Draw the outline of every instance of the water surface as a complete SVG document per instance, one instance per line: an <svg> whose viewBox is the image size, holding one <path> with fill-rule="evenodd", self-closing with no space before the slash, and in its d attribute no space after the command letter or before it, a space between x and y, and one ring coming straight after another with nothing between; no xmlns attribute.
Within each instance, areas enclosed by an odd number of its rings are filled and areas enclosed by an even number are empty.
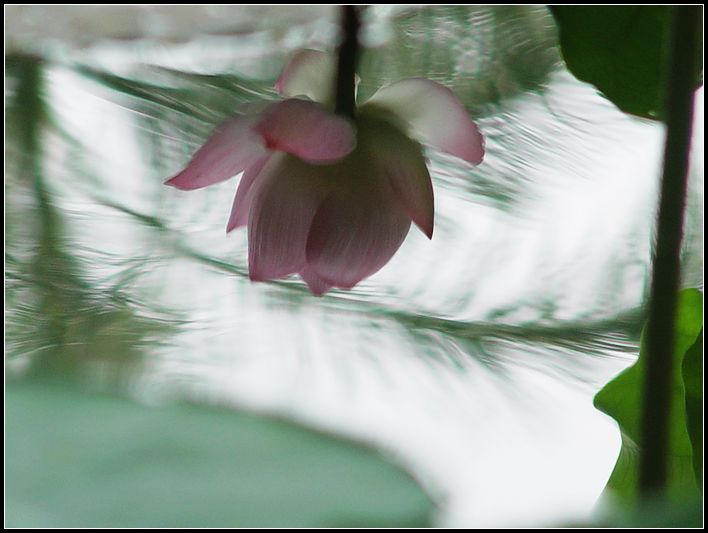
<svg viewBox="0 0 708 533"><path fill-rule="evenodd" d="M558 54L554 21L543 7L393 7L368 9L359 93L363 99L387 82L422 75L449 85L463 100L487 139L487 158L474 168L429 151L436 198L435 238L430 242L414 228L390 265L354 289L313 298L298 279L256 284L248 281L245 231L223 232L238 179L188 194L161 185L181 168L218 122L274 95L271 85L288 57L299 47L331 48L337 33L332 8L156 8L139 15L133 7L111 21L91 10L55 12L53 25L32 9L9 12L18 21L9 37L6 100L6 344L10 379L49 374L71 375L95 389L116 392L148 405L183 400L275 415L371 446L411 473L436 503L436 525L532 525L582 519L591 511L611 472L620 444L615 423L592 408L592 397L601 386L634 359L646 301L663 127L625 115L565 70ZM702 112L699 108L684 256L684 284L702 284Z"/></svg>

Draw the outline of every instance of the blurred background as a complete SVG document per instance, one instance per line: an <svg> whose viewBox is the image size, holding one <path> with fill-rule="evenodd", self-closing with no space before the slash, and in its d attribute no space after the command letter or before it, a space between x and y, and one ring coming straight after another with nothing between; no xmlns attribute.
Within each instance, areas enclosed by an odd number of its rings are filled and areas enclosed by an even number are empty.
<svg viewBox="0 0 708 533"><path fill-rule="evenodd" d="M474 168L429 150L436 199L436 235L431 242L414 229L389 265L354 289L313 298L298 279L254 284L248 280L246 232L224 232L237 180L187 194L162 185L181 168L219 122L253 104L277 98L271 86L289 57L300 48L334 49L338 33L336 6L10 6L5 8L5 169L6 527L525 526L576 523L589 518L614 466L621 439L615 423L592 407L593 394L636 358L646 300L664 130L662 124L628 116L566 70L559 56L556 24L546 7L376 6L365 9L359 98L392 81L420 75L448 85L463 101L486 137L487 158ZM698 94L683 259L685 286L703 286L703 89Z"/></svg>

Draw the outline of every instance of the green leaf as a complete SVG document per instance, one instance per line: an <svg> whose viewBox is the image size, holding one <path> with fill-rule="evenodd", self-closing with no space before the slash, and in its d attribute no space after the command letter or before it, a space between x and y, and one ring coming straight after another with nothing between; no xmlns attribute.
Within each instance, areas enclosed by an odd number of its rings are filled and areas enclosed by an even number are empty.
<svg viewBox="0 0 708 533"><path fill-rule="evenodd" d="M628 5L624 6L555 6L551 8L559 27L561 51L568 68L578 79L595 85L603 94L623 111L646 118L659 119L663 118L663 78L668 30L671 12L669 6L647 6ZM702 77L702 56L695 64L695 80L698 87ZM697 22L696 29L702 32L702 28Z"/></svg>
<svg viewBox="0 0 708 533"><path fill-rule="evenodd" d="M235 412L182 404L156 408L105 395L86 394L47 379L8 383L6 393L6 527L226 527L427 526L432 507L431 502L411 478L367 449L282 422Z"/></svg>
<svg viewBox="0 0 708 533"><path fill-rule="evenodd" d="M693 465L698 484L702 487L703 455L703 384L702 380L703 374L703 328L695 342L685 355L682 370L685 387L687 424L687 428L693 451Z"/></svg>
<svg viewBox="0 0 708 533"><path fill-rule="evenodd" d="M585 524L581 527L608 528L701 528L703 524L703 508L701 495L697 494L679 502L669 502L657 500L639 502L638 506L630 507L613 508L607 515L596 518L593 524Z"/></svg>
<svg viewBox="0 0 708 533"><path fill-rule="evenodd" d="M694 402L702 400L701 374L695 375L696 368L695 355L688 356L687 351L700 342L702 327L702 293L694 289L680 291L676 321L676 334L673 367L672 399L670 424L668 496L671 500L680 501L698 491L693 462L694 450L699 451L694 455L700 455L701 449L689 437L690 429L702 415L702 407ZM637 444L640 432L641 400L645 367L646 327L643 332L639 358L636 363L607 384L595 397L594 404L598 409L614 418L618 423L622 433L622 447L619 457L607 486L608 490L625 502L634 502L637 484L638 466Z"/></svg>

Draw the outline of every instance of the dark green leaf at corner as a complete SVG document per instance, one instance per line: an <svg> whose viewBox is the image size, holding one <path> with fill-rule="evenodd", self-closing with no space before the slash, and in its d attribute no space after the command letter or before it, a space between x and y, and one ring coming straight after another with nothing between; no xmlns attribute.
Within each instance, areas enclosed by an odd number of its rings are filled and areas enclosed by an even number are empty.
<svg viewBox="0 0 708 533"><path fill-rule="evenodd" d="M6 385L6 527L419 527L428 525L433 506L429 498L409 476L365 448L293 426L288 423L226 410L184 404L152 408L114 397L80 392L68 385L46 380L34 380Z"/></svg>
<svg viewBox="0 0 708 533"><path fill-rule="evenodd" d="M702 370L695 361L694 347L701 341L703 296L699 290L689 289L680 292L677 313L675 346L673 364L672 401L670 421L669 466L668 495L672 501L680 502L697 494L699 485L694 470L694 456L702 454L702 443L690 436L702 418L702 389L701 374L693 375ZM638 472L638 456L637 443L640 435L641 399L645 366L645 330L642 334L642 342L638 361L606 385L596 396L594 402L596 407L616 420L622 433L622 450L606 488L615 496L628 504L635 501Z"/></svg>
<svg viewBox="0 0 708 533"><path fill-rule="evenodd" d="M652 6L626 5L622 6L552 6L551 10L559 27L562 54L569 69L578 79L593 84L610 100L624 112L646 118L659 119L663 118L663 71L666 60L668 31L671 12L670 6ZM702 54L698 54L698 60L695 65L695 80L698 87L702 77ZM697 21L696 30L702 33L702 26ZM700 37L696 42L702 43Z"/></svg>
<svg viewBox="0 0 708 533"><path fill-rule="evenodd" d="M703 524L703 512L702 497L694 494L679 502L653 501L640 502L638 506L614 509L607 515L596 519L594 523L585 527L604 528L701 528Z"/></svg>
<svg viewBox="0 0 708 533"><path fill-rule="evenodd" d="M703 478L703 437L703 359L704 355L703 344L703 328L699 335L685 356L682 368L682 373L685 386L687 428L693 451L693 464L697 482L701 487Z"/></svg>

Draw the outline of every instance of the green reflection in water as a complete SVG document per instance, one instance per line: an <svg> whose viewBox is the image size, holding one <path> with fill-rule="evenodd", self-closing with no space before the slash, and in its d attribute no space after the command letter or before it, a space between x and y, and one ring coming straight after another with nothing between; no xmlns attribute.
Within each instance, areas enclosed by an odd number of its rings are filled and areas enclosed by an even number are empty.
<svg viewBox="0 0 708 533"><path fill-rule="evenodd" d="M8 355L11 359L22 359L30 366L24 366L23 371L28 373L67 376L90 372L94 378L101 376L114 384L122 380L126 371L133 372L141 357L141 345L167 332L165 325L136 315L131 308L129 300L118 288L98 289L82 269L81 261L66 241L63 215L54 203L51 190L45 180L43 164L46 150L43 140L53 125L43 98L43 65L39 59L28 57L8 57L8 72L16 82L16 89L7 106L8 147L10 178L6 186L6 263L8 314L6 318Z"/></svg>

